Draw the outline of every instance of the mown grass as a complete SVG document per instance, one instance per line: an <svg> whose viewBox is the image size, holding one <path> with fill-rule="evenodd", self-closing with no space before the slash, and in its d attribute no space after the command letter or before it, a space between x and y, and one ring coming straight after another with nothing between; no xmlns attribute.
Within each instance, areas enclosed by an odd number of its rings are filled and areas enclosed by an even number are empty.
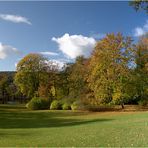
<svg viewBox="0 0 148 148"><path fill-rule="evenodd" d="M62 111L51 111L47 110L43 111L28 111L24 106L6 105L0 105L0 147L62 147L98 147L132 147L141 147L148 146L148 112L114 112L96 113L84 112Z"/></svg>

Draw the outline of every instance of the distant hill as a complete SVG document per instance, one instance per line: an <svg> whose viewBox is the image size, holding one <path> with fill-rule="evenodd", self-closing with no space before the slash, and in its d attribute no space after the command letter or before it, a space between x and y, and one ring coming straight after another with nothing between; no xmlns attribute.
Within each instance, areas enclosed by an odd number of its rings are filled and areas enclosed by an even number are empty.
<svg viewBox="0 0 148 148"><path fill-rule="evenodd" d="M7 75L9 77L14 77L14 76L16 72L17 71L0 71L0 75Z"/></svg>

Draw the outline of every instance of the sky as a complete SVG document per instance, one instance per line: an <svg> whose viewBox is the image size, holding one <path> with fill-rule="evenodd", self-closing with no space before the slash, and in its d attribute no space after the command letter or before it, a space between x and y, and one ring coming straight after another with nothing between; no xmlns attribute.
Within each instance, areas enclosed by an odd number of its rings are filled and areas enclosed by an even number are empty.
<svg viewBox="0 0 148 148"><path fill-rule="evenodd" d="M131 36L134 40L138 40L139 37L147 32L148 32L148 17L146 13L142 11L136 12L126 1L122 1L106 2L108 1L100 2L77 1L73 2L68 1L62 2L40 1L28 2L11 1L1 2L0 0L0 71L14 71L18 62L25 56L30 53L39 53L56 62L61 66L66 62L73 62L77 56L84 55L85 57L89 57L97 41L104 37L108 33L115 33L120 32L127 36Z"/></svg>

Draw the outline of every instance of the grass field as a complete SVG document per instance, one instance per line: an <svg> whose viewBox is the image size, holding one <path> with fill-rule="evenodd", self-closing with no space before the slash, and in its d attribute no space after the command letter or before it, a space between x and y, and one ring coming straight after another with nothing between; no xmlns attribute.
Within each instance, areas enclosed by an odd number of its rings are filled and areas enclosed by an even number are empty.
<svg viewBox="0 0 148 148"><path fill-rule="evenodd" d="M82 147L86 146L91 147L96 147L100 146L105 147L115 146L120 147L127 146L131 147L144 146L148 146L148 112L113 112L97 113L83 112L61 111L29 111L22 106L6 105L0 105L0 147L19 147L23 146L32 147L48 147L66 147Z"/></svg>

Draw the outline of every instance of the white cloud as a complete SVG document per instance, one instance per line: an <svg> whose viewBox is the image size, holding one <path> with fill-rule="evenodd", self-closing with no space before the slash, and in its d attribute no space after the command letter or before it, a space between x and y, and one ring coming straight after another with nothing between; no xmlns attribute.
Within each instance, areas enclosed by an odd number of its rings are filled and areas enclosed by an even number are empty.
<svg viewBox="0 0 148 148"><path fill-rule="evenodd" d="M53 65L58 66L59 69L62 69L66 63L71 63L72 61L68 59L64 58L66 59L53 59L49 61L53 64Z"/></svg>
<svg viewBox="0 0 148 148"><path fill-rule="evenodd" d="M134 30L134 36L138 37L144 35L148 32L148 19L145 24L144 23L143 27L136 27Z"/></svg>
<svg viewBox="0 0 148 148"><path fill-rule="evenodd" d="M0 44L0 59L4 59L8 57L9 56L14 55L19 53L19 51L15 48L9 45L5 45L1 43Z"/></svg>
<svg viewBox="0 0 148 148"><path fill-rule="evenodd" d="M33 24L26 18L18 15L4 14L0 14L0 19L1 19L15 23L25 23L29 25Z"/></svg>
<svg viewBox="0 0 148 148"><path fill-rule="evenodd" d="M50 60L51 63L56 66L60 69L62 69L65 64L65 62L60 60Z"/></svg>
<svg viewBox="0 0 148 148"><path fill-rule="evenodd" d="M67 34L65 34L61 37L57 38L53 37L52 40L53 41L54 41L58 44L59 48L59 50L63 52L68 58L74 59L78 56L84 55L85 57L89 56L94 47L96 43L95 39L92 37L86 37L82 35L70 35L66 33Z"/></svg>
<svg viewBox="0 0 148 148"><path fill-rule="evenodd" d="M40 54L48 56L58 56L60 54L53 52L39 52Z"/></svg>

